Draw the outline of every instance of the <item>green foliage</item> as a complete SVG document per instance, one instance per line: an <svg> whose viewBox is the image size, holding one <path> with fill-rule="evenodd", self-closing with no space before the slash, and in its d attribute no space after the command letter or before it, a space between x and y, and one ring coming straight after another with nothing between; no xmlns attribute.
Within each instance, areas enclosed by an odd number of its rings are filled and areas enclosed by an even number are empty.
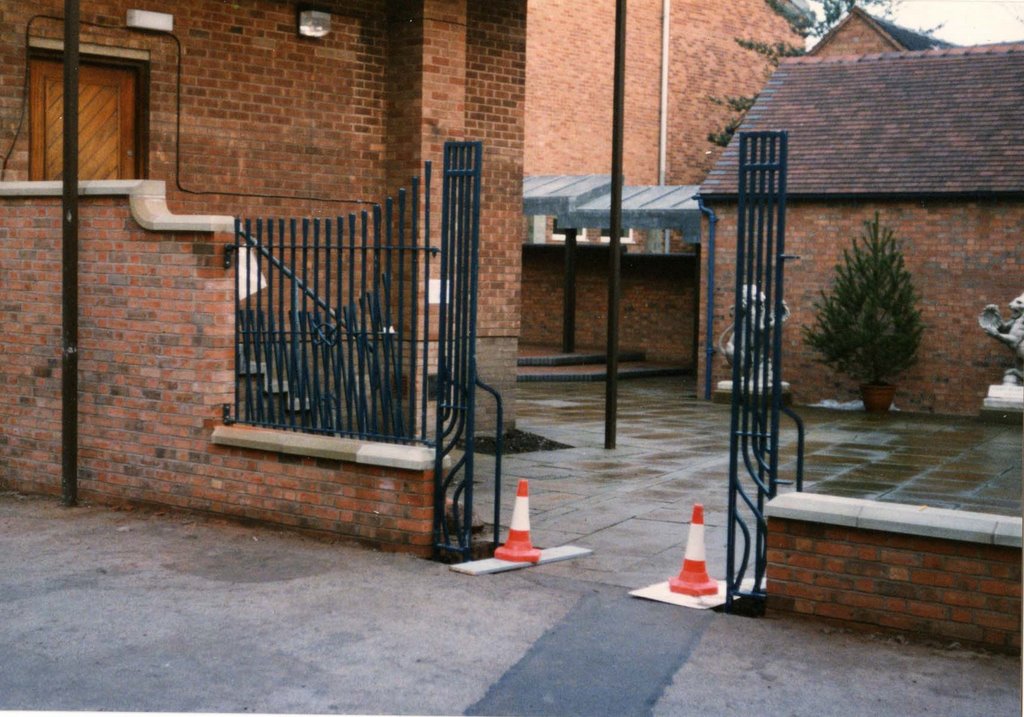
<svg viewBox="0 0 1024 717"><path fill-rule="evenodd" d="M773 68L777 67L781 59L787 57L797 57L806 54L806 50L802 48L783 42L768 43L748 39L734 38L734 41L741 47L762 56L768 63Z"/></svg>
<svg viewBox="0 0 1024 717"><path fill-rule="evenodd" d="M837 265L830 293L821 292L820 301L815 302L816 318L814 325L803 327L804 341L820 355L824 363L864 383L880 384L909 368L915 361L924 327L917 306L918 298L900 246L892 230L881 225L877 211L873 221L864 221L864 232L843 254L843 261Z"/></svg>
<svg viewBox="0 0 1024 717"><path fill-rule="evenodd" d="M893 0L820 0L822 19L813 22L809 22L803 34L810 37L819 38L828 33L853 7L858 6L868 10L875 8L881 10L883 15L888 15L893 4ZM765 0L770 6L778 0Z"/></svg>
<svg viewBox="0 0 1024 717"><path fill-rule="evenodd" d="M796 8L794 4L783 0L765 0L765 3L771 8L773 12L786 20L794 31L804 37L808 35L814 23L813 19L809 18L802 12Z"/></svg>
<svg viewBox="0 0 1024 717"><path fill-rule="evenodd" d="M728 107L734 115L722 130L708 134L707 139L714 144L724 147L728 145L733 135L738 128L746 112L753 104L756 99L756 97L708 97L709 101L720 106Z"/></svg>
<svg viewBox="0 0 1024 717"><path fill-rule="evenodd" d="M786 20L793 31L803 37L821 38L831 30L853 7L858 6L869 10L876 9L884 15L889 15L896 0L819 0L820 14L812 18L797 10L793 4L784 0L765 0L766 4L778 15Z"/></svg>

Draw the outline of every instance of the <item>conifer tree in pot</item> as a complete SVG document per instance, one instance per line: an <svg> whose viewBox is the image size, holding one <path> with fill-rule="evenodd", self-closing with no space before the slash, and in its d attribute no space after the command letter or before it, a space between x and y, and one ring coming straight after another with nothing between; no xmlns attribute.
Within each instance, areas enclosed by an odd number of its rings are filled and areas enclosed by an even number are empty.
<svg viewBox="0 0 1024 717"><path fill-rule="evenodd" d="M887 412L896 389L889 381L914 364L924 327L917 305L919 298L905 264L900 244L891 228L881 225L877 211L872 221L865 221L863 233L843 253L843 260L836 266L830 292L821 291L820 300L815 302L816 321L803 329L804 340L820 357L825 364L860 381L866 410L874 412Z"/></svg>

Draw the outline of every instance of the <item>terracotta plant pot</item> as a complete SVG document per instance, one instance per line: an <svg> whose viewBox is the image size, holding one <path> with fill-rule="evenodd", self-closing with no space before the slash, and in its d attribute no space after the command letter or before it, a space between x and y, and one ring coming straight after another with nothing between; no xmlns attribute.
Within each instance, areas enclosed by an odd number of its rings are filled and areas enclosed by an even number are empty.
<svg viewBox="0 0 1024 717"><path fill-rule="evenodd" d="M892 404L896 389L895 385L885 384L861 384L860 390L865 409L868 413L883 414L888 412Z"/></svg>

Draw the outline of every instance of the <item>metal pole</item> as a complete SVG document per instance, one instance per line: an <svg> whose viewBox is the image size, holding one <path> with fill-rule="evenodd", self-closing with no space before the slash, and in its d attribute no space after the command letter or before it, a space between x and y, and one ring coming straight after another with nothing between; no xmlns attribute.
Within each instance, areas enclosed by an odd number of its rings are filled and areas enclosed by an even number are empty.
<svg viewBox="0 0 1024 717"><path fill-rule="evenodd" d="M660 115L659 140L659 160L658 181L659 185L665 185L667 181L667 150L668 116L669 68L670 22L671 16L671 0L663 0L662 7L661 69L661 80L659 109ZM666 254L670 253L671 230L663 228L662 233L663 250Z"/></svg>
<svg viewBox="0 0 1024 717"><path fill-rule="evenodd" d="M71 507L77 503L78 483L78 247L79 225L78 190L78 103L79 69L79 0L65 0L64 6L63 129L62 208L62 415L62 503Z"/></svg>
<svg viewBox="0 0 1024 717"><path fill-rule="evenodd" d="M613 102L612 158L612 185L611 189L609 259L606 396L605 425L605 449L616 448L619 324L620 286L620 258L622 219L621 212L623 173L624 76L625 72L626 14L626 0L616 0Z"/></svg>
<svg viewBox="0 0 1024 717"><path fill-rule="evenodd" d="M565 247L563 289L563 329L562 352L566 354L574 353L575 349L576 280L577 228L566 228L565 233Z"/></svg>
<svg viewBox="0 0 1024 717"><path fill-rule="evenodd" d="M661 67L660 76L659 121L658 164L658 185L665 185L667 180L667 150L668 116L669 68L670 23L671 13L671 0L663 0L662 7ZM664 230L666 234L670 230Z"/></svg>

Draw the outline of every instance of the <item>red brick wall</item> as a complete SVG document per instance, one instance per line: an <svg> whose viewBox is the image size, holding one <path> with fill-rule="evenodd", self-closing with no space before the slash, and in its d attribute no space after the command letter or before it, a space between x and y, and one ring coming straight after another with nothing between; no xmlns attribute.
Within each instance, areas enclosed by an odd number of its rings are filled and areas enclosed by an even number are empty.
<svg viewBox="0 0 1024 717"><path fill-rule="evenodd" d="M934 637L981 644L1004 651L1021 650L1021 549L986 545L782 519L771 518L768 536L768 609L773 612L788 612L808 615L866 628L880 627Z"/></svg>
<svg viewBox="0 0 1024 717"><path fill-rule="evenodd" d="M1005 317L1007 303L1020 294L1024 265L1021 230L1024 225L1024 201L833 202L828 204L792 201L788 204L786 251L802 258L787 264L785 297L792 313L784 334L783 378L791 384L796 403L815 403L824 399L852 400L857 397L857 382L819 363L803 343L800 328L814 321L813 303L827 287L842 251L878 209L882 223L891 227L902 241L908 269L922 298L919 307L926 325L917 365L895 380L898 386L895 402L900 409L945 414L977 414L990 384L1001 382L1003 369L1011 364L1012 356L1006 348L983 333L976 321L985 304L998 304ZM735 278L735 205L717 204L712 206L718 215L714 336L729 325ZM713 361L714 380L728 379L724 360L716 356ZM706 270L701 292L706 297Z"/></svg>
<svg viewBox="0 0 1024 717"><path fill-rule="evenodd" d="M467 15L466 50L466 135L468 139L485 138L481 205L478 347L478 369L481 379L500 391L504 398L505 421L509 427L515 424L514 394L518 337L520 330L520 264L523 220L522 209L526 52L526 0L490 0L469 4ZM494 422L494 401L480 396L477 404L479 430L489 430Z"/></svg>
<svg viewBox="0 0 1024 717"><path fill-rule="evenodd" d="M80 325L80 496L92 500L154 503L261 520L337 535L379 547L429 554L432 511L432 473L395 470L213 446L210 441L213 428L221 422L221 404L233 400L231 275L222 268L222 243L230 237L198 233L154 233L141 230L130 217L124 198L89 198L81 206ZM60 200L56 199L4 199L0 227L0 357L0 426L0 485L35 492L60 491Z"/></svg>
<svg viewBox="0 0 1024 717"><path fill-rule="evenodd" d="M182 48L180 183L187 189L241 194L193 194L176 190L176 43L167 35L95 27L87 23L123 26L130 0L93 0L82 3L82 42L150 52L148 94L148 178L166 180L173 212L240 215L330 216L360 209L366 205L320 199L381 201L401 187L431 159L435 165L434 238L440 226L441 151L444 140L480 139L485 145L481 230L479 333L481 360L490 367L490 379L508 389L514 379L514 343L518 333L525 64L525 0L367 0L320 3L332 12L332 31L322 39L298 38L295 28L295 5L264 0L230 4L191 1L150 3L146 9L171 13ZM33 4L0 0L0 152L5 152L18 127L22 109L26 26L35 12L61 16L64 3L53 0ZM19 131L3 181L28 179L28 122ZM37 17L31 24L32 37L62 39L62 22ZM508 395L507 413L514 420L514 396ZM256 194L282 195L293 199L260 197Z"/></svg>
<svg viewBox="0 0 1024 717"><path fill-rule="evenodd" d="M675 362L693 369L693 336L696 307L696 258L687 256L639 255L623 255L621 266L620 350L644 350L648 359ZM523 343L560 347L562 340L563 251L560 246L526 245L523 251ZM578 350L605 350L607 333L607 248L582 248L578 254L576 340Z"/></svg>
<svg viewBox="0 0 1024 717"><path fill-rule="evenodd" d="M479 336L513 338L519 334L519 281L522 228L522 180L523 176L526 15L525 2L517 0L471 4L468 14L466 88L466 136L471 139L490 137L484 148L480 262L481 266Z"/></svg>
<svg viewBox="0 0 1024 717"><path fill-rule="evenodd" d="M421 159L434 158L438 168L444 139L482 140L484 144L481 208L478 325L478 366L482 378L504 394L506 421L513 426L516 341L519 329L519 257L522 227L523 124L525 71L525 0L502 0L498 2L467 2L463 0L433 0L423 3L402 0L392 3L390 35L393 57L388 81L392 91L389 130L414 149L412 154L393 148L389 155L390 176L401 182L403 171L416 166ZM478 412L478 425L487 430L493 426L494 413L491 401L482 400ZM433 233L440 235L440 181L435 181ZM419 119L406 108L410 99L422 107Z"/></svg>
<svg viewBox="0 0 1024 717"><path fill-rule="evenodd" d="M570 0L535 0L529 3L526 105L526 175L602 173L610 172L613 49L615 3L611 0L581 3ZM751 38L763 41L801 42L762 0L742 0L726 5L710 0L672 3L670 47L668 183L699 184L721 151L706 140L707 133L720 130L729 119L729 111L708 101L709 96L725 97L757 93L766 80L765 65L757 55L738 47L733 38ZM628 184L657 184L661 50L661 0L633 0L627 10L626 123L624 170Z"/></svg>
<svg viewBox="0 0 1024 717"><path fill-rule="evenodd" d="M709 97L749 96L760 92L770 73L758 55L737 46L734 38L751 39L764 42L782 41L801 46L804 40L793 34L785 21L771 11L763 0L742 0L725 5L715 0L700 0L696 2L673 3L671 50L674 64L679 63L683 68L670 78L669 173L669 184L695 184L701 182L714 165L723 149L706 141L707 133L719 131L735 116L726 109L710 102Z"/></svg>
<svg viewBox="0 0 1024 717"><path fill-rule="evenodd" d="M331 33L319 40L297 37L294 4L255 0L235 4L159 1L147 4L146 9L174 14L174 34L181 40L181 183L186 189L309 197L379 199L384 192L384 150L387 142L385 104L388 43L383 2L376 0L326 4L333 12ZM352 205L333 203L174 193L176 146L176 43L167 35L118 29L102 29L86 23L123 26L127 9L138 6L128 0L82 2L82 42L149 51L148 161L150 178L168 180L172 206L198 213L239 213L253 211L334 213L351 209ZM21 111L26 24L34 14L63 15L63 3L57 0L28 3L6 0L0 4L0 50L3 54L0 87L0 146L6 150ZM4 179L26 179L28 157L27 122L19 136ZM31 24L31 36L62 39L63 23L38 17Z"/></svg>
<svg viewBox="0 0 1024 717"><path fill-rule="evenodd" d="M420 174L424 158L422 148L423 122L423 98L424 44L422 14L415 2L396 1L389 4L388 27L389 64L386 73L387 126L385 159L389 186L399 186L410 173ZM436 162L439 157L428 157Z"/></svg>

